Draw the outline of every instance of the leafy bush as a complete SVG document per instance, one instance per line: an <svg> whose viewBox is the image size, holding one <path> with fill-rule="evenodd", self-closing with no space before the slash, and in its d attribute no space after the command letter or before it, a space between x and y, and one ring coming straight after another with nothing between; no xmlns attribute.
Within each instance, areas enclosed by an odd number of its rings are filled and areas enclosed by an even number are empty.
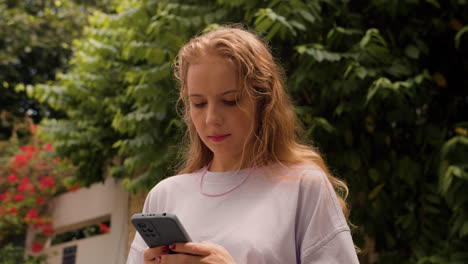
<svg viewBox="0 0 468 264"><path fill-rule="evenodd" d="M52 219L49 214L48 203L54 196L69 190L75 190L78 186L67 178L73 175L73 168L69 162L63 161L55 155L52 144L42 140L37 134L37 126L33 124L31 120L27 120L30 125L31 135L27 144L19 146L18 138L14 136L8 143L8 147L12 150L13 156L2 156L0 166L0 248L5 252L17 252L7 245L11 238L25 235L27 227L35 228L38 234L33 243L33 252L38 252L42 250L45 239L54 233Z"/></svg>
<svg viewBox="0 0 468 264"><path fill-rule="evenodd" d="M10 243L0 248L0 263L5 264L15 264L19 263L28 264L46 264L47 257L46 255L42 255L38 257L31 256L24 257L24 247L14 246Z"/></svg>

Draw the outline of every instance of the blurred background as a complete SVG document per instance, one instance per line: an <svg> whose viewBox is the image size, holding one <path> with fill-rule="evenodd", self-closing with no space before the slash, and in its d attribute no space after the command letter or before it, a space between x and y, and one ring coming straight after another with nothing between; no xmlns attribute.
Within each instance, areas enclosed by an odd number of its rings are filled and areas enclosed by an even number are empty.
<svg viewBox="0 0 468 264"><path fill-rule="evenodd" d="M286 86L296 105L296 110L305 128L305 135L324 155L333 174L347 182L350 190L348 200L355 244L361 249L359 256L361 263L468 263L468 0L371 0L367 1L353 0L231 0L166 1L160 0L26 0L22 1L0 0L0 263L125 263L128 246L135 232L128 221L130 215L141 210L146 193L159 181L173 174L181 146L184 124L176 113L177 87L171 66L180 47L197 34L224 24L241 23L263 36L286 74Z"/></svg>

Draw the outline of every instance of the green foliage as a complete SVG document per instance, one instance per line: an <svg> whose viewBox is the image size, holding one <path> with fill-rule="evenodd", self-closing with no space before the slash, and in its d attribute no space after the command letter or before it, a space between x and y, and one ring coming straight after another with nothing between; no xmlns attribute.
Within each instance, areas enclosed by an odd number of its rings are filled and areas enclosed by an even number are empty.
<svg viewBox="0 0 468 264"><path fill-rule="evenodd" d="M24 247L19 246L15 246L12 244L7 244L7 245L1 248L0 249L0 262L3 264L15 264L19 263L28 264L46 264L47 256L48 255L41 255L37 257L30 255L26 257L24 257Z"/></svg>
<svg viewBox="0 0 468 264"><path fill-rule="evenodd" d="M87 22L88 15L97 8L104 8L109 5L110 0L95 1L45 0L31 0L27 1L0 1L0 11L1 15L0 26L0 111L5 110L11 113L17 118L21 120L27 111L37 123L45 116L62 117L63 113L54 111L51 107L41 103L45 98L37 97L37 101L30 95L35 93L33 86L28 86L30 96L26 96L25 85L43 83L54 80L56 73L66 70L69 66L68 62L72 52L72 40L82 35L82 28ZM0 140L5 140L10 137L12 128L7 124L0 124ZM15 93L15 87L23 91Z"/></svg>
<svg viewBox="0 0 468 264"><path fill-rule="evenodd" d="M49 120L43 123L55 137L57 151L70 158L78 168L78 180L87 185L100 180L105 165L111 165L111 174L124 179L124 187L134 192L151 187L161 179L174 173L170 168L175 164L183 126L175 111L177 88L170 66L179 48L201 29L232 21L245 23L265 36L288 75L287 86L297 106L297 112L306 127L306 135L325 153L332 170L349 184L351 192L352 222L361 228L354 241L370 255L378 253L378 263L466 263L468 257L465 252L468 241L467 202L467 143L466 110L468 81L463 77L467 75L466 23L468 19L468 3L464 1L382 1L317 0L313 1L183 1L127 1L118 5L116 14L93 13L85 37L74 42L75 51L69 72L57 76L58 81L52 84L34 86L34 96L67 113L67 120ZM363 235L375 242L375 252L367 252Z"/></svg>

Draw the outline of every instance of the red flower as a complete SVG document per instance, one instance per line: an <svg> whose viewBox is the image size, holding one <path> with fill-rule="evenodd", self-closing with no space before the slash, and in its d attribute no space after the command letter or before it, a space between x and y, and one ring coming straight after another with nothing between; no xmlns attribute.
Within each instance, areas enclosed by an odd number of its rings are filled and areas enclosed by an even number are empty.
<svg viewBox="0 0 468 264"><path fill-rule="evenodd" d="M17 182L18 180L18 178L16 174L13 173L9 175L7 179L9 182Z"/></svg>
<svg viewBox="0 0 468 264"><path fill-rule="evenodd" d="M34 146L28 145L24 145L26 146L21 146L20 148L23 152L27 152L27 153L31 152L35 152L36 150Z"/></svg>
<svg viewBox="0 0 468 264"><path fill-rule="evenodd" d="M38 244L40 243L33 242L32 247L32 251L35 253L39 252L43 250L44 246L43 244Z"/></svg>
<svg viewBox="0 0 468 264"><path fill-rule="evenodd" d="M14 198L14 201L17 202L24 200L24 195L22 194L16 194Z"/></svg>
<svg viewBox="0 0 468 264"><path fill-rule="evenodd" d="M38 168L45 168L46 167L45 163L37 163L36 166Z"/></svg>
<svg viewBox="0 0 468 264"><path fill-rule="evenodd" d="M37 125L30 125L30 131L34 134L36 134L37 130Z"/></svg>
<svg viewBox="0 0 468 264"><path fill-rule="evenodd" d="M99 226L101 233L108 233L109 231L109 227L103 223L100 223Z"/></svg>
<svg viewBox="0 0 468 264"><path fill-rule="evenodd" d="M52 149L52 145L53 144L49 143L45 145L44 148L49 151L53 150Z"/></svg>
<svg viewBox="0 0 468 264"><path fill-rule="evenodd" d="M41 183L40 188L42 189L40 190L44 190L47 187L51 188L55 188L54 180L53 177L47 176L49 177L43 177L40 179Z"/></svg>
<svg viewBox="0 0 468 264"><path fill-rule="evenodd" d="M13 164L15 167L19 167L26 166L28 162L29 158L28 160L27 156L18 154L14 158Z"/></svg>
<svg viewBox="0 0 468 264"><path fill-rule="evenodd" d="M74 185L66 189L69 191L73 192L80 188L78 184L79 183L75 183Z"/></svg>
<svg viewBox="0 0 468 264"><path fill-rule="evenodd" d="M22 182L17 188L18 192L20 192L29 191L34 193L35 191L34 186L30 184L30 182L28 178L23 178Z"/></svg>
<svg viewBox="0 0 468 264"><path fill-rule="evenodd" d="M43 197L38 197L36 201L37 204L40 205L44 204L45 201Z"/></svg>
<svg viewBox="0 0 468 264"><path fill-rule="evenodd" d="M29 210L25 217L25 219L31 219L38 218L37 210L33 208Z"/></svg>
<svg viewBox="0 0 468 264"><path fill-rule="evenodd" d="M28 152L25 154L25 158L28 160L30 159L34 156L34 152Z"/></svg>
<svg viewBox="0 0 468 264"><path fill-rule="evenodd" d="M29 178L23 178L21 184L26 185L28 185L30 182Z"/></svg>
<svg viewBox="0 0 468 264"><path fill-rule="evenodd" d="M13 209L12 207L9 211L10 214L15 215L13 214L18 214L18 210L17 209L13 207Z"/></svg>
<svg viewBox="0 0 468 264"><path fill-rule="evenodd" d="M12 195L11 193L7 192L6 193L0 194L1 200L0 198L0 202L2 200L4 200L5 203L7 203L11 201Z"/></svg>
<svg viewBox="0 0 468 264"><path fill-rule="evenodd" d="M46 235L53 235L54 233L54 231L52 225L48 224L50 225L45 226L42 230L42 233Z"/></svg>
<svg viewBox="0 0 468 264"><path fill-rule="evenodd" d="M28 211L28 213L23 217L24 221L28 224L32 222L34 225L35 228L38 223L37 223L39 219L36 209L33 208Z"/></svg>
<svg viewBox="0 0 468 264"><path fill-rule="evenodd" d="M60 157L57 157L53 159L55 163L61 162L60 161Z"/></svg>

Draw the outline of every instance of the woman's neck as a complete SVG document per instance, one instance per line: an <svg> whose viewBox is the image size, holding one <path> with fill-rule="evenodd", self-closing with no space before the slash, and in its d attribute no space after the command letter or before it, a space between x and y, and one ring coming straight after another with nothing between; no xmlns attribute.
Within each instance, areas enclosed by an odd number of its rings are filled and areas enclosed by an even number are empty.
<svg viewBox="0 0 468 264"><path fill-rule="evenodd" d="M216 172L237 171L235 170L243 169L240 164L240 159L230 159L228 158L222 159L214 157L210 165L209 171Z"/></svg>

